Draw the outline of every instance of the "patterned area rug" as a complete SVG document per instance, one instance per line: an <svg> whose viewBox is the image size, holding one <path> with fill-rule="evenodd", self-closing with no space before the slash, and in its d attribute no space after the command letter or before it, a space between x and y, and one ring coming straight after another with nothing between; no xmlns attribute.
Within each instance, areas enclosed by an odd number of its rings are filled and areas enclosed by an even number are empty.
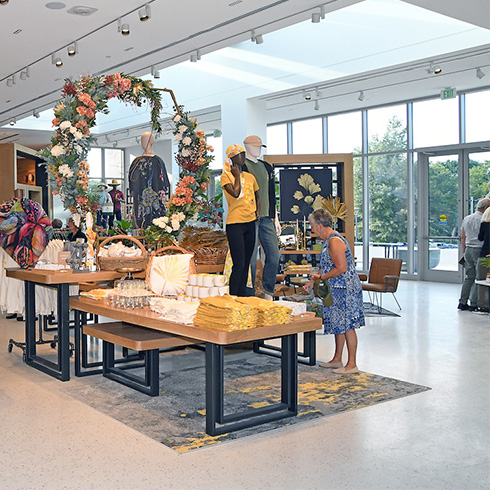
<svg viewBox="0 0 490 490"><path fill-rule="evenodd" d="M365 316L387 316L400 317L400 315L381 307L379 307L369 302L364 302L363 304L364 308L364 312Z"/></svg>
<svg viewBox="0 0 490 490"><path fill-rule="evenodd" d="M291 417L256 427L212 437L205 433L205 377L202 353L194 353L182 354L172 363L172 370L160 375L160 396L152 398L100 376L80 378L80 385L63 389L65 393L181 453L267 431L388 401L429 390L430 388L368 373L347 376L335 375L328 369L299 365L299 412L297 417ZM253 407L259 407L280 401L280 360L266 355L257 355L248 352L239 354L230 354L225 356L225 413ZM200 365L186 368L178 367L196 363L196 357L200 354L198 361Z"/></svg>

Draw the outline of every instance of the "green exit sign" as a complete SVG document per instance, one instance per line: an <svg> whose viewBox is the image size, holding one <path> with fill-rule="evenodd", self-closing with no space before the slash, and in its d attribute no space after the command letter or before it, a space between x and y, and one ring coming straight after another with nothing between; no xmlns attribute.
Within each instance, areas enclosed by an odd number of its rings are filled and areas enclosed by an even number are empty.
<svg viewBox="0 0 490 490"><path fill-rule="evenodd" d="M449 88L441 90L440 98L443 100L455 98L457 97L457 92L456 88Z"/></svg>

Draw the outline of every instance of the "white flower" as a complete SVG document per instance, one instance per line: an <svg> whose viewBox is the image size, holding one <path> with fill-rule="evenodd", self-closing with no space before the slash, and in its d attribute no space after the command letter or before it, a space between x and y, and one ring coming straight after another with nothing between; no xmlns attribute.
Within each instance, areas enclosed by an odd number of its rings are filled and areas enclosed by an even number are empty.
<svg viewBox="0 0 490 490"><path fill-rule="evenodd" d="M177 141L181 141L182 139L182 135L181 133L177 133L175 136L177 140Z"/></svg>
<svg viewBox="0 0 490 490"><path fill-rule="evenodd" d="M83 137L83 133L79 131L75 131L73 134L76 140L78 140L82 138Z"/></svg>
<svg viewBox="0 0 490 490"><path fill-rule="evenodd" d="M65 153L65 149L60 145L54 145L51 150L51 154L54 156L59 156Z"/></svg>
<svg viewBox="0 0 490 490"><path fill-rule="evenodd" d="M179 221L176 221L172 220L172 227L173 231L178 231L180 227L180 225Z"/></svg>
<svg viewBox="0 0 490 490"><path fill-rule="evenodd" d="M59 173L65 177L65 178L69 178L73 177L74 173L73 172L67 164L62 164L58 169Z"/></svg>
<svg viewBox="0 0 490 490"><path fill-rule="evenodd" d="M75 145L74 146L75 150L79 153L82 153L83 150L81 146L77 144Z"/></svg>
<svg viewBox="0 0 490 490"><path fill-rule="evenodd" d="M187 126L183 125L180 125L178 129L180 133L184 133L187 129Z"/></svg>
<svg viewBox="0 0 490 490"><path fill-rule="evenodd" d="M185 148L184 148L181 153L183 157L188 157L190 154L190 150L189 150Z"/></svg>
<svg viewBox="0 0 490 490"><path fill-rule="evenodd" d="M73 221L75 225L75 226L79 227L80 225L81 215L77 213L74 213L72 216Z"/></svg>
<svg viewBox="0 0 490 490"><path fill-rule="evenodd" d="M184 145L190 145L192 141L190 137L186 136L187 137L184 137L182 141Z"/></svg>
<svg viewBox="0 0 490 490"><path fill-rule="evenodd" d="M175 215L173 215L177 217L179 221L181 221L185 219L185 214L182 212L180 212Z"/></svg>
<svg viewBox="0 0 490 490"><path fill-rule="evenodd" d="M63 130L71 127L71 123L72 122L64 120L66 121L61 122L59 127Z"/></svg>
<svg viewBox="0 0 490 490"><path fill-rule="evenodd" d="M173 119L173 121L177 123L181 120L181 116L178 114L176 114Z"/></svg>
<svg viewBox="0 0 490 490"><path fill-rule="evenodd" d="M70 125L69 130L73 135L77 130L77 128L73 126Z"/></svg>
<svg viewBox="0 0 490 490"><path fill-rule="evenodd" d="M166 232L171 233L173 231L171 227L169 226L167 226L165 230Z"/></svg>

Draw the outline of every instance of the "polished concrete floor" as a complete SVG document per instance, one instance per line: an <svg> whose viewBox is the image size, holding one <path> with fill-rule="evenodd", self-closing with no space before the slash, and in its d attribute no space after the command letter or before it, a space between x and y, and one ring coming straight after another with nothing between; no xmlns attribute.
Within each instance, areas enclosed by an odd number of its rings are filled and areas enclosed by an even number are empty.
<svg viewBox="0 0 490 490"><path fill-rule="evenodd" d="M64 394L62 387L79 383L77 379L62 383L25 365L18 349L9 354L6 346L10 337L23 338L23 323L0 318L0 489L218 489L490 489L490 369L489 352L490 316L458 311L459 285L402 281L397 296L402 306L401 317L371 317L359 332L358 366L362 370L429 386L430 391L366 408L184 454L179 454ZM333 347L333 337L317 335L319 360L327 360ZM397 311L392 298L385 297L384 307Z"/></svg>

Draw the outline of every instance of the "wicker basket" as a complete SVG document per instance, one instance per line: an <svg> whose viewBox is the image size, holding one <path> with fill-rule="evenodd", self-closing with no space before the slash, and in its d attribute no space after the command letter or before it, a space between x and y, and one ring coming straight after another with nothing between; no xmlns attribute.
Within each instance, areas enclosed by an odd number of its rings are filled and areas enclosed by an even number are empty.
<svg viewBox="0 0 490 490"><path fill-rule="evenodd" d="M204 247L202 248L188 248L189 252L194 253L194 259L195 263L199 265L203 264L210 265L208 264L216 265L225 264L228 248L218 248Z"/></svg>
<svg viewBox="0 0 490 490"><path fill-rule="evenodd" d="M117 235L107 238L100 243L99 249L111 241L116 240L129 240L136 244L142 251L142 255L138 257L119 257L97 256L97 262L100 270L111 271L122 269L144 270L146 267L148 259L148 255L147 251L138 239L131 236L123 235Z"/></svg>

